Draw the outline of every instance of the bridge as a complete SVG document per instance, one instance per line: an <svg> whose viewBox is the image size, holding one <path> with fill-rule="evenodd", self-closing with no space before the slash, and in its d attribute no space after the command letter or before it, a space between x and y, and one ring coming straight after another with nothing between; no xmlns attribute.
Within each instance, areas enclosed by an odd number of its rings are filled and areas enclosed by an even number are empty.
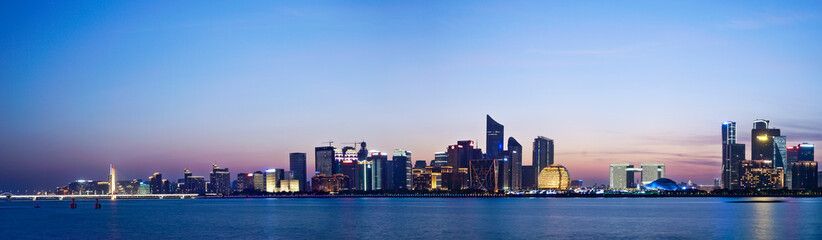
<svg viewBox="0 0 822 240"><path fill-rule="evenodd" d="M76 199L149 199L192 199L197 198L198 194L127 194L120 194L112 195L108 194L92 195L15 195L8 193L4 193L1 195L9 200L17 199L36 200L40 199L41 200L49 199L53 200Z"/></svg>

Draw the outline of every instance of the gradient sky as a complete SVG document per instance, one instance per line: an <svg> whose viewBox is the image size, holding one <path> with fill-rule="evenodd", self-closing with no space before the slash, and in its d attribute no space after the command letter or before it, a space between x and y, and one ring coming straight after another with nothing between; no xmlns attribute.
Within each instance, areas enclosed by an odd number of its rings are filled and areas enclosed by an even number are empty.
<svg viewBox="0 0 822 240"><path fill-rule="evenodd" d="M822 17L822 2L722 2L708 1L666 2L650 1L614 2L430 2L396 3L343 1L334 3L168 2L120 2L4 1L0 9L0 189L51 189L77 179L107 180L109 162L116 166L121 180L144 178L157 171L172 181L182 177L183 167L205 176L214 162L233 173L288 167L288 152L308 152L308 170L314 170L313 149L329 140L341 143L365 140L372 150L408 149L414 160L433 160L433 154L462 139L476 139L484 147L485 113L505 125L505 137L515 136L527 152L522 162L530 166L533 139L540 135L555 139L557 163L567 166L572 178L607 185L609 163L667 163L668 178L711 185L720 172L720 128L722 121L737 120L740 141L749 145L752 120L765 117L794 144L804 141L822 143Z"/></svg>

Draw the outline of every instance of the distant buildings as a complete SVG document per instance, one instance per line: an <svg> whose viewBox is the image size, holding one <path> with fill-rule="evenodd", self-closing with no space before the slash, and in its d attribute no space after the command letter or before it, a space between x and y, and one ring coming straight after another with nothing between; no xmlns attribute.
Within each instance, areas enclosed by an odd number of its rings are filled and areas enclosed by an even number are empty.
<svg viewBox="0 0 822 240"><path fill-rule="evenodd" d="M153 175L149 177L149 184L150 192L153 194L161 194L165 193L163 186L163 183L162 174L158 173L154 173Z"/></svg>
<svg viewBox="0 0 822 240"><path fill-rule="evenodd" d="M325 146L321 147L315 147L315 173L318 174L332 175L334 172L333 168L335 159L334 160L335 148L332 146Z"/></svg>
<svg viewBox="0 0 822 240"><path fill-rule="evenodd" d="M554 164L546 167L541 170L538 176L538 185L540 189L563 190L567 190L570 186L571 182L569 174L567 170L564 166L558 164Z"/></svg>
<svg viewBox="0 0 822 240"><path fill-rule="evenodd" d="M237 191L241 192L246 191L247 191L254 188L253 185L253 174L251 173L238 173L237 176Z"/></svg>
<svg viewBox="0 0 822 240"><path fill-rule="evenodd" d="M742 160L740 166L740 188L775 189L783 187L783 169L778 169L774 168L772 160Z"/></svg>
<svg viewBox="0 0 822 240"><path fill-rule="evenodd" d="M413 169L425 169L426 167L426 161L424 160L418 160L416 161L415 161ZM432 165L433 167L434 160L431 160Z"/></svg>
<svg viewBox="0 0 822 240"><path fill-rule="evenodd" d="M392 188L396 190L403 189L411 189L413 183L412 181L411 152L401 149L395 149L393 153L391 162L392 168ZM422 161L423 165L426 161Z"/></svg>
<svg viewBox="0 0 822 240"><path fill-rule="evenodd" d="M632 165L625 163L616 163L610 165L609 176L610 189L628 189L637 188L636 183L634 180L634 175L637 171L641 173L641 184L645 185L665 177L665 165L657 163L642 163L640 168L636 168Z"/></svg>
<svg viewBox="0 0 822 240"><path fill-rule="evenodd" d="M210 185L211 187L210 192L222 195L227 195L231 193L230 178L230 173L228 168L219 168L215 163L212 167L212 171L210 175Z"/></svg>
<svg viewBox="0 0 822 240"><path fill-rule="evenodd" d="M430 166L435 167L440 167L448 165L448 154L445 152L437 152L436 151L434 161L433 159L430 165Z"/></svg>
<svg viewBox="0 0 822 240"><path fill-rule="evenodd" d="M739 169L740 161L745 160L745 145L736 143L737 134L736 136L736 122L729 121L722 123L722 172L721 179L722 187L728 189L739 189Z"/></svg>

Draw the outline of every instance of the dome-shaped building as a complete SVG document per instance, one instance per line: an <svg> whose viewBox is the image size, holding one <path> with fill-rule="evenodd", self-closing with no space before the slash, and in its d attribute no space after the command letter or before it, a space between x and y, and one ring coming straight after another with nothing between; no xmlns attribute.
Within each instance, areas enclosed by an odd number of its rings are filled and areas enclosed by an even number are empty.
<svg viewBox="0 0 822 240"><path fill-rule="evenodd" d="M679 188L678 184L674 181L670 179L666 178L660 178L648 184L643 187L644 189L653 190L659 190L674 191L679 190Z"/></svg>
<svg viewBox="0 0 822 240"><path fill-rule="evenodd" d="M549 189L564 190L569 188L570 182L570 178L567 169L563 166L558 164L554 164L547 167L543 168L540 172L538 176L538 187L541 189Z"/></svg>

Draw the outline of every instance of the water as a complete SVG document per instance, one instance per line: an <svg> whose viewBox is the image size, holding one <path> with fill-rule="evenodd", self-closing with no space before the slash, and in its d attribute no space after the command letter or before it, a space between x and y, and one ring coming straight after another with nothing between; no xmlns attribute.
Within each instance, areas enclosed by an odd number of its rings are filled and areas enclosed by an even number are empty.
<svg viewBox="0 0 822 240"><path fill-rule="evenodd" d="M784 203L727 203L739 199L717 198L626 198L615 199L485 198L480 199L440 198L338 198L334 199L253 199L131 200L101 201L103 209L93 210L94 201L88 200L78 201L78 209L69 209L70 201L39 201L41 208L35 210L33 201L0 201L0 238L9 239L198 239L202 238L339 239L591 239L661 239L822 239L822 199L800 198L788 198Z"/></svg>

